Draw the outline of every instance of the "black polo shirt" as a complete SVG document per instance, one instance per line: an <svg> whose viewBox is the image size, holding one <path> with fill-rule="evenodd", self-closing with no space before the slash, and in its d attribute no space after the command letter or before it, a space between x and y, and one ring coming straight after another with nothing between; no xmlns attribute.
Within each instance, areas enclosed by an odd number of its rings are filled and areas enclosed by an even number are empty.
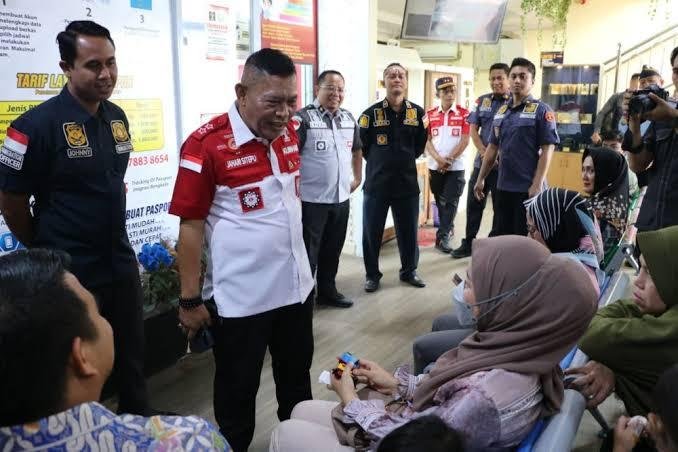
<svg viewBox="0 0 678 452"><path fill-rule="evenodd" d="M33 246L60 249L69 253L72 258L72 271L87 288L109 284L138 271L135 255L129 243L125 227L126 191L124 178L132 145L129 136L129 125L125 114L119 107L108 101L103 101L94 117L89 114L64 87L61 93L28 111L14 121L8 130L8 137L0 151L0 191L34 195L33 215L35 236Z"/></svg>
<svg viewBox="0 0 678 452"><path fill-rule="evenodd" d="M365 193L392 198L415 196L419 193L416 169L416 160L424 151L427 139L425 111L419 106L405 100L400 112L395 112L389 105L388 101L384 99L365 110L358 121L360 128L360 136L363 146L363 156L366 161L366 176L363 189Z"/></svg>

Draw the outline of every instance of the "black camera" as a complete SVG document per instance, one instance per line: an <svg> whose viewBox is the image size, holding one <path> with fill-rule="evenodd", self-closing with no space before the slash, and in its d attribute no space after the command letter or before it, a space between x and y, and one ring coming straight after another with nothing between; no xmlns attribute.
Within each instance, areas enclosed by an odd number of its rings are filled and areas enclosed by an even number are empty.
<svg viewBox="0 0 678 452"><path fill-rule="evenodd" d="M629 114L643 114L653 110L657 106L656 102L649 97L649 94L652 93L664 100L668 100L669 96L668 91L664 90L655 84L651 84L645 89L634 91L628 105Z"/></svg>

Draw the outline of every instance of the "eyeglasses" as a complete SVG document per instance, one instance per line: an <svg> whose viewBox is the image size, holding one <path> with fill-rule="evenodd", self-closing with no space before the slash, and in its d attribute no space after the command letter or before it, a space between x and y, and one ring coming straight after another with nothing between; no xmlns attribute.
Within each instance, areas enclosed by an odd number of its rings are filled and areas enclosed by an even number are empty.
<svg viewBox="0 0 678 452"><path fill-rule="evenodd" d="M345 92L344 88L336 87L338 86L326 85L321 85L320 87L332 93L340 94L340 95L345 93Z"/></svg>

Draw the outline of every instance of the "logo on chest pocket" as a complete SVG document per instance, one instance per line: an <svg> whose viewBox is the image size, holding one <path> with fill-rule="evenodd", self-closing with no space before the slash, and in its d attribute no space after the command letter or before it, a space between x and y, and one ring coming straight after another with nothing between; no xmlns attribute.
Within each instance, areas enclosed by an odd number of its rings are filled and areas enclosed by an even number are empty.
<svg viewBox="0 0 678 452"><path fill-rule="evenodd" d="M253 187L253 188L242 190L238 193L243 213L246 213L252 211L259 210L264 208L264 201L259 187Z"/></svg>
<svg viewBox="0 0 678 452"><path fill-rule="evenodd" d="M316 152L322 152L327 150L327 141L325 140L316 140L315 143L315 148Z"/></svg>
<svg viewBox="0 0 678 452"><path fill-rule="evenodd" d="M89 146L88 140L84 126L84 125L72 122L63 124L63 129L66 140L68 144L71 148L83 148Z"/></svg>

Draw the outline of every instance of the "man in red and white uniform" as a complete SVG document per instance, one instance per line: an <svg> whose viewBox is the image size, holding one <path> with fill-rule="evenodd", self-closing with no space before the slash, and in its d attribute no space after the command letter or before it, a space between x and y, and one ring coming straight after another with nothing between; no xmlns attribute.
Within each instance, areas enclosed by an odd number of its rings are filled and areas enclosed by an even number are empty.
<svg viewBox="0 0 678 452"><path fill-rule="evenodd" d="M255 428L255 402L263 362L267 348L271 353L280 421L287 419L298 402L312 398L309 371L313 355L312 303L305 302L314 285L304 244L299 189L300 156L295 128L299 125L289 120L296 110L297 93L295 68L288 56L277 50L261 49L247 59L241 82L236 87L237 100L227 113L212 120L191 134L182 147L178 176L169 213L182 217L177 251L182 291L179 312L180 322L190 335L209 324L213 336L216 371L214 382L214 412L221 431L235 451L246 451ZM207 250L207 267L201 294L199 285L203 242ZM209 306L217 308L210 315Z"/></svg>
<svg viewBox="0 0 678 452"><path fill-rule="evenodd" d="M435 199L439 217L439 225L436 235L435 247L445 253L450 253L449 239L452 231L460 196L462 195L465 183L465 171L464 152L468 145L470 128L467 119L469 112L456 104L457 87L453 77L441 77L436 82L436 94L440 101L440 106L427 110L428 126L428 140L426 146L430 179L430 186Z"/></svg>

